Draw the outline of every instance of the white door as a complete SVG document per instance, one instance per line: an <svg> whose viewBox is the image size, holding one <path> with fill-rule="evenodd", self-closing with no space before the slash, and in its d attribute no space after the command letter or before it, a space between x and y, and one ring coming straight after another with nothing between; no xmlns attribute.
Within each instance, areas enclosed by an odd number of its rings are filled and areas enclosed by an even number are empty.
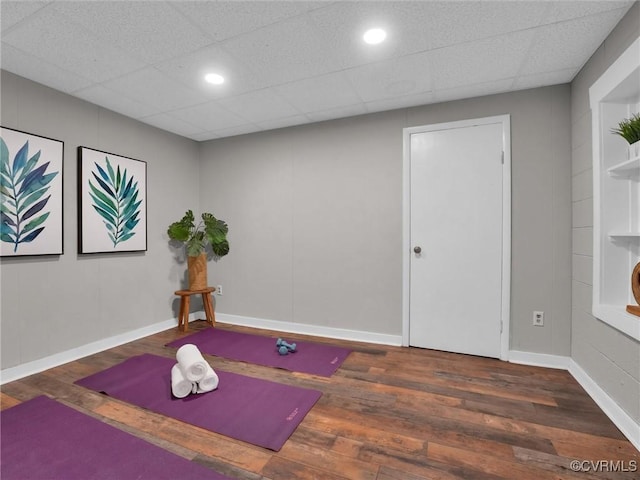
<svg viewBox="0 0 640 480"><path fill-rule="evenodd" d="M504 123L498 122L470 125L468 121L424 127L427 131L413 131L409 138L410 168L410 233L409 344L413 346L500 358L502 342L504 236L503 225Z"/></svg>

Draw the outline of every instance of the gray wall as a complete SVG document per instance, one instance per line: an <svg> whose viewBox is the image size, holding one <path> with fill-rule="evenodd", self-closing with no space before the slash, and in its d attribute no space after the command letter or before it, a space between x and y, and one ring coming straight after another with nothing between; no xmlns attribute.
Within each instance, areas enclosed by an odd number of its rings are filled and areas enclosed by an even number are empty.
<svg viewBox="0 0 640 480"><path fill-rule="evenodd" d="M184 276L184 266L176 262L165 233L168 224L180 218L186 209L198 207L198 143L156 129L6 72L1 71L1 126L8 127L64 141L64 222L63 231L64 255L58 256L3 258L0 264L1 364L4 369L59 353L116 335L176 317L174 293ZM79 145L147 161L148 203L148 251L144 253L97 254L78 256L77 248L77 149Z"/></svg>
<svg viewBox="0 0 640 480"><path fill-rule="evenodd" d="M593 198L591 114L588 89L600 76L640 34L640 5L637 1L631 9L583 68L572 84L571 118L572 132L573 269L572 341L571 348L573 360L636 421L640 423L640 343L591 316L592 299L593 221Z"/></svg>
<svg viewBox="0 0 640 480"><path fill-rule="evenodd" d="M174 317L175 311L173 292L182 279L183 265L176 263L165 237L166 226L189 208L211 211L230 223L231 255L209 266L211 283L225 285L225 295L218 298L217 312L393 335L401 335L402 127L509 113L512 117L513 196L512 349L568 356L570 341L570 234L569 87L565 85L388 112L197 144L154 129L18 77L2 73L2 125L65 140L65 253L62 257L2 259L2 366L7 368ZM146 254L76 255L76 147L80 144L148 161L149 178L149 250ZM532 310L545 310L546 327L531 327ZM33 291L40 292L41 303L31 301Z"/></svg>
<svg viewBox="0 0 640 480"><path fill-rule="evenodd" d="M570 87L563 85L363 116L202 143L200 205L229 221L232 252L213 267L209 274L225 287L225 295L217 299L218 312L267 319L396 335L402 334L402 131L405 127L511 113L512 131L512 246L511 349L560 355L570 355L571 275ZM545 327L532 327L533 310L545 310Z"/></svg>

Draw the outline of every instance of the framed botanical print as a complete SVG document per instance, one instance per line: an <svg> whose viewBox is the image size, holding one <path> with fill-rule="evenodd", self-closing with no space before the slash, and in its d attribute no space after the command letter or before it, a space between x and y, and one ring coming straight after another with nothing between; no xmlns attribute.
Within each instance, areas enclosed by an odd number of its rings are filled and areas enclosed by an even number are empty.
<svg viewBox="0 0 640 480"><path fill-rule="evenodd" d="M80 146L78 150L78 195L79 201L78 216L79 253L101 253L147 251L147 227L146 162Z"/></svg>
<svg viewBox="0 0 640 480"><path fill-rule="evenodd" d="M63 253L63 164L64 142L0 126L0 256L5 257L35 255L59 255Z"/></svg>

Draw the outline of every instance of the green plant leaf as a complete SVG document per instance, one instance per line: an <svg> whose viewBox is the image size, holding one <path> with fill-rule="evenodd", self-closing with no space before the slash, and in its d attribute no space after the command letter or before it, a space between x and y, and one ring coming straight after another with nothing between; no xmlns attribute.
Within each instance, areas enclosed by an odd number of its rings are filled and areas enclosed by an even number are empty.
<svg viewBox="0 0 640 480"><path fill-rule="evenodd" d="M44 208L50 197L51 196L49 196L44 199L38 202L29 208L22 216L22 221L26 220L30 218L34 215L39 212Z"/></svg>
<svg viewBox="0 0 640 480"><path fill-rule="evenodd" d="M172 223L168 228L167 233L170 239L182 242L187 242L191 236L191 233L195 228L193 211L188 210L180 221Z"/></svg>
<svg viewBox="0 0 640 480"><path fill-rule="evenodd" d="M47 212L33 220L26 225L23 230L23 233L25 233L32 230L40 225L47 219L51 212Z"/></svg>
<svg viewBox="0 0 640 480"><path fill-rule="evenodd" d="M18 183L23 180L26 175L30 172L31 172L33 168L37 163L40 157L40 155L41 151L39 151L29 159L23 168L21 174L18 178L16 182Z"/></svg>
<svg viewBox="0 0 640 480"><path fill-rule="evenodd" d="M45 223L51 212L42 212L50 199L52 195L42 198L49 189L50 182L57 176L58 172L45 173L50 165L49 160L40 165L41 150L29 157L29 141L25 142L14 157L13 162L10 161L10 153L6 142L0 138L0 189L2 193L1 216L1 241L12 244L14 252L18 252L19 244L33 242L45 229Z"/></svg>
<svg viewBox="0 0 640 480"><path fill-rule="evenodd" d="M139 222L140 208L144 200L137 200L139 191L137 182L133 183L134 177L130 176L127 184L127 169L122 169L118 164L115 172L107 155L104 168L95 162L97 173L92 171L93 179L97 182L96 186L88 179L94 209L102 219L106 229L106 233L112 242L114 248L120 243L125 242L136 234L135 229Z"/></svg>
<svg viewBox="0 0 640 480"><path fill-rule="evenodd" d="M8 199L14 199L11 192L8 189L4 182L3 181L1 185L0 183L0 194Z"/></svg>
<svg viewBox="0 0 640 480"><path fill-rule="evenodd" d="M58 172L48 174L44 175L40 178L31 183L30 186L20 193L25 196L26 196L43 188L47 185L54 179Z"/></svg>
<svg viewBox="0 0 640 480"><path fill-rule="evenodd" d="M14 206L10 206L6 204L8 203L3 203L5 204L0 205L0 212L2 212L7 218L13 222L12 218L16 217L17 213L14 208L11 208Z"/></svg>
<svg viewBox="0 0 640 480"><path fill-rule="evenodd" d="M611 129L611 133L619 135L625 139L629 144L633 144L640 141L640 112L632 115L629 119L624 119L618 123L617 127Z"/></svg>
<svg viewBox="0 0 640 480"><path fill-rule="evenodd" d="M134 235L135 235L135 232L130 232L132 233L128 233L124 235L123 234L119 241L122 242L126 241Z"/></svg>
<svg viewBox="0 0 640 480"><path fill-rule="evenodd" d="M216 256L221 257L227 255L229 252L229 244L227 240L226 239L224 240L216 243L212 243L211 246L212 246L212 250Z"/></svg>
<svg viewBox="0 0 640 480"><path fill-rule="evenodd" d="M94 204L93 206L96 211L103 219L106 223L107 224L107 228L112 231L116 229L116 218L107 211L98 206Z"/></svg>
<svg viewBox="0 0 640 480"><path fill-rule="evenodd" d="M191 210L188 210L180 221L172 223L167 230L168 235L170 239L184 243L188 256L197 256L205 251L206 246L210 245L214 255L221 257L229 253L229 244L226 238L228 227L224 221L217 219L210 213L204 213L200 216L202 220L197 226L193 223L195 219Z"/></svg>
<svg viewBox="0 0 640 480"><path fill-rule="evenodd" d="M40 166L36 169L30 172L25 176L23 178L20 189L18 192L18 194L28 190L32 184L39 182L42 178L50 162L46 162L46 163ZM19 180L15 182L19 184Z"/></svg>
<svg viewBox="0 0 640 480"><path fill-rule="evenodd" d="M116 208L108 203L101 200L100 197L90 194L91 198L94 200L94 204L97 208L98 207L113 216L117 216L117 212Z"/></svg>
<svg viewBox="0 0 640 480"><path fill-rule="evenodd" d="M10 178L9 159L9 151L7 146L4 140L0 136L0 172Z"/></svg>
<svg viewBox="0 0 640 480"><path fill-rule="evenodd" d="M107 169L109 173L108 178L109 176L109 180L112 184L115 180L115 174L113 169L109 161L108 157L105 157L105 158Z"/></svg>
<svg viewBox="0 0 640 480"><path fill-rule="evenodd" d="M49 185L27 196L22 203L16 213L20 213L39 199L49 190Z"/></svg>
<svg viewBox="0 0 640 480"><path fill-rule="evenodd" d="M44 226L39 228L31 232L20 240L19 239L19 243L26 243L31 242L44 230Z"/></svg>
<svg viewBox="0 0 640 480"><path fill-rule="evenodd" d="M188 256L197 256L201 254L204 250L205 246L203 241L195 238L190 240L187 244L187 252Z"/></svg>
<svg viewBox="0 0 640 480"><path fill-rule="evenodd" d="M116 198L116 194L115 193L112 189L110 185L110 180L106 182L93 172L92 173L92 174L100 187L103 189L108 196L115 199Z"/></svg>
<svg viewBox="0 0 640 480"><path fill-rule="evenodd" d="M17 172L23 168L26 163L28 154L28 140L18 151L14 158L12 169L14 177L17 173Z"/></svg>
<svg viewBox="0 0 640 480"><path fill-rule="evenodd" d="M89 194L93 197L98 199L106 205L115 213L117 210L116 204L114 199L98 189L92 185L90 181L89 182L91 193Z"/></svg>

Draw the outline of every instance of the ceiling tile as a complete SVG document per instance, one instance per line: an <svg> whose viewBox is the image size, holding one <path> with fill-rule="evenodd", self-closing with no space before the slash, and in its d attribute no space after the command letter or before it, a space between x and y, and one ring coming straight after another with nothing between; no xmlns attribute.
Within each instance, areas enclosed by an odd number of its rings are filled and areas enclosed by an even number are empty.
<svg viewBox="0 0 640 480"><path fill-rule="evenodd" d="M513 85L513 90L518 90L544 86L562 84L571 82L575 75L578 73L579 69L575 67L551 72L547 72L529 75L525 75L517 77Z"/></svg>
<svg viewBox="0 0 640 480"><path fill-rule="evenodd" d="M327 49L324 41L306 15L292 18L234 38L222 43L223 48L237 58L242 60L260 80L264 86L271 86L323 74L340 69L340 63L336 61L334 53Z"/></svg>
<svg viewBox="0 0 640 480"><path fill-rule="evenodd" d="M184 53L188 53L211 43L212 39L197 29L179 12L164 2L153 2L153 9L145 1L98 1L84 2L81 9L77 2L55 2L55 8L69 18L88 29L105 44L111 44L136 57L146 64L152 64Z"/></svg>
<svg viewBox="0 0 640 480"><path fill-rule="evenodd" d="M186 135L188 139L189 138L199 142L204 141L210 140L218 138L222 138L220 136L212 132L204 132L202 133L201 133Z"/></svg>
<svg viewBox="0 0 640 480"><path fill-rule="evenodd" d="M189 105L194 105L205 101L198 93L163 75L152 67L148 67L104 83L104 86L118 94L133 98L142 103L152 106L161 111L172 110Z"/></svg>
<svg viewBox="0 0 640 480"><path fill-rule="evenodd" d="M485 39L511 32L521 31L534 27L544 16L548 7L548 2L533 1L436 1L428 2L423 13L423 27L427 35L430 49L461 44L467 42Z"/></svg>
<svg viewBox="0 0 640 480"><path fill-rule="evenodd" d="M431 73L432 69L430 59L431 53L425 52L391 59L346 70L345 73L351 83L365 103L374 101L430 91L432 87Z"/></svg>
<svg viewBox="0 0 640 480"><path fill-rule="evenodd" d="M324 48L332 57L334 65L341 69L383 60L424 50L429 47L424 24L424 13L427 2L336 2L322 9L315 10L308 15L317 33L324 41ZM381 45L367 45L362 37L366 30L376 27L384 29L387 33L387 38Z"/></svg>
<svg viewBox="0 0 640 480"><path fill-rule="evenodd" d="M231 112L248 119L253 123L276 119L295 115L299 113L291 104L278 95L272 89L263 89L234 97L221 99L218 103Z"/></svg>
<svg viewBox="0 0 640 480"><path fill-rule="evenodd" d="M487 82L516 76L520 65L524 62L534 36L533 31L515 32L484 40L439 49L432 51L430 57L433 86L435 90Z"/></svg>
<svg viewBox="0 0 640 480"><path fill-rule="evenodd" d="M468 85L447 89L442 89L434 92L434 102L440 102L450 101L495 94L512 91L513 79L508 78L498 81L493 81L480 84Z"/></svg>
<svg viewBox="0 0 640 480"><path fill-rule="evenodd" d="M288 18L298 16L313 9L326 6L327 2L287 1L253 1L231 2L175 1L170 4L180 11L195 25L199 27L216 41L220 41L250 32Z"/></svg>
<svg viewBox="0 0 640 480"><path fill-rule="evenodd" d="M117 112L129 117L138 119L153 114L159 113L159 108L152 105L141 103L131 97L109 89L101 85L94 85L74 92L74 95L80 98L113 111Z"/></svg>
<svg viewBox="0 0 640 480"><path fill-rule="evenodd" d="M354 105L338 107L325 110L317 110L306 115L311 121L316 122L348 117L369 113L366 107L362 102Z"/></svg>
<svg viewBox="0 0 640 480"><path fill-rule="evenodd" d="M235 127L249 123L246 119L242 118L237 115L226 110L215 101L211 101L206 103L173 111L172 115L201 129L207 131L214 131L226 128Z"/></svg>
<svg viewBox="0 0 640 480"><path fill-rule="evenodd" d="M226 128L213 131L213 133L221 137L227 137L241 135L258 131L263 130L255 125L251 124L245 124L234 127Z"/></svg>
<svg viewBox="0 0 640 480"><path fill-rule="evenodd" d="M621 10L613 10L597 16L584 17L579 19L541 27L537 29L533 45L521 70L520 74L529 74L559 70L570 67L581 67L601 43L600 38L605 38L625 12Z"/></svg>
<svg viewBox="0 0 640 480"><path fill-rule="evenodd" d="M254 90L264 88L260 79L238 57L234 57L218 45L212 45L180 57L156 64L155 68L173 79L211 99L233 96ZM212 85L206 82L203 77L208 73L219 73L225 77L225 83L221 85Z"/></svg>
<svg viewBox="0 0 640 480"><path fill-rule="evenodd" d="M161 129L166 130L179 135L187 136L204 133L203 130L170 114L161 113L161 114L147 116L139 120L143 122Z"/></svg>
<svg viewBox="0 0 640 480"><path fill-rule="evenodd" d="M1 51L1 65L2 69L16 74L40 83L46 78L46 85L57 90L67 93L70 93L88 86L93 83L82 76L65 70L40 58L35 57L27 53L21 51L8 44L3 44Z"/></svg>
<svg viewBox="0 0 640 480"><path fill-rule="evenodd" d="M287 127L309 123L310 121L306 116L302 115L294 115L294 116L260 122L256 123L265 130L275 129Z"/></svg>
<svg viewBox="0 0 640 480"><path fill-rule="evenodd" d="M38 12L19 24L2 38L3 44L8 44L33 56L57 65L63 69L94 81L98 82L110 79L129 72L139 67L138 62L120 50L104 43L95 37L88 31L71 21L66 17L54 10L46 8Z"/></svg>
<svg viewBox="0 0 640 480"><path fill-rule="evenodd" d="M331 109L355 104L362 103L362 100L347 78L342 72L329 74L297 81L274 87L274 90L285 98L302 113Z"/></svg>
<svg viewBox="0 0 640 480"><path fill-rule="evenodd" d="M18 2L12 2L2 1L0 4L0 30L3 35L13 26L38 10L46 6L49 2L40 1Z"/></svg>
<svg viewBox="0 0 640 480"><path fill-rule="evenodd" d="M367 102L366 105L367 109L372 112L384 111L399 108L427 105L435 102L435 96L433 92L429 91L430 92L425 92L397 97L389 98Z"/></svg>
<svg viewBox="0 0 640 480"><path fill-rule="evenodd" d="M549 2L549 8L545 20L546 23L553 23L592 15L618 9L627 9L629 6L629 1L619 1L611 0L602 2L596 1L589 1L574 0L570 1Z"/></svg>

